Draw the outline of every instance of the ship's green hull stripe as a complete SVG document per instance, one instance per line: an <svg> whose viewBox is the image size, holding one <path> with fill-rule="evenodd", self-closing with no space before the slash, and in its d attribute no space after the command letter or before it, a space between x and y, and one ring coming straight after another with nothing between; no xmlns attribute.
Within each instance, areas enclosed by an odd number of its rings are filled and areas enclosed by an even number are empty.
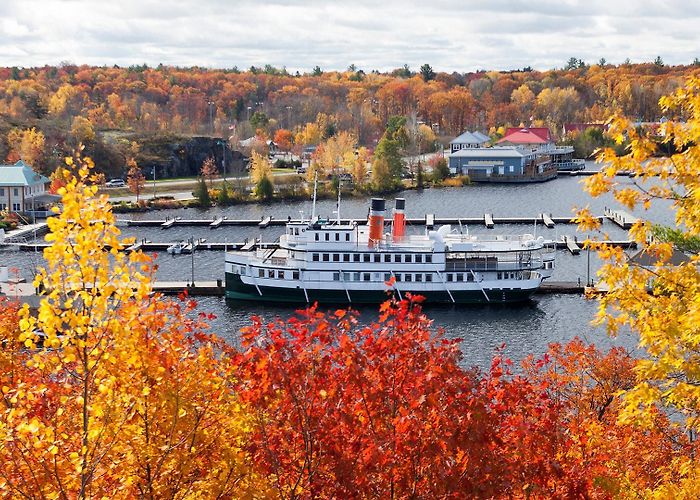
<svg viewBox="0 0 700 500"><path fill-rule="evenodd" d="M305 295L303 288L283 288L260 286L258 291L257 287L243 283L238 275L226 273L226 298L238 300L292 303L306 303L308 294L308 302L313 302L339 304L348 303L348 296L345 290L318 290L307 288ZM457 303L496 303L521 302L529 299L536 289L526 290L515 289L513 290L486 290L489 301L481 290L473 290L463 291L451 290L452 298L446 291L412 292L425 297L426 302L441 303L452 303L452 299ZM379 303L390 297L386 291L370 290L350 290L349 294L352 303ZM402 295L406 293L405 289L401 291Z"/></svg>

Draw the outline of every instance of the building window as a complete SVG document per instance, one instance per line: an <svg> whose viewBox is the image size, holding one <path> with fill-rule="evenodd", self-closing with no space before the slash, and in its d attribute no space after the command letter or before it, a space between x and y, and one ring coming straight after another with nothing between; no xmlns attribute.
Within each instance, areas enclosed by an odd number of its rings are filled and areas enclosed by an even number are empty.
<svg viewBox="0 0 700 500"><path fill-rule="evenodd" d="M391 273L385 273L384 276L384 281L387 282L391 279Z"/></svg>
<svg viewBox="0 0 700 500"><path fill-rule="evenodd" d="M359 253L355 253L354 255L353 253L353 262L360 262L361 255Z"/></svg>
<svg viewBox="0 0 700 500"><path fill-rule="evenodd" d="M322 260L325 262L329 262L329 254L322 254Z"/></svg>
<svg viewBox="0 0 700 500"><path fill-rule="evenodd" d="M327 233L325 233L325 241L329 241L329 234Z"/></svg>
<svg viewBox="0 0 700 500"><path fill-rule="evenodd" d="M13 188L14 197L15 196L19 196L19 189L17 188Z"/></svg>
<svg viewBox="0 0 700 500"><path fill-rule="evenodd" d="M0 203L0 210L4 210L3 211L7 209L7 204L3 203Z"/></svg>
<svg viewBox="0 0 700 500"><path fill-rule="evenodd" d="M264 278L264 271L263 269L259 269L259 270L258 274L260 278Z"/></svg>
<svg viewBox="0 0 700 500"><path fill-rule="evenodd" d="M4 196L3 197L5 196L5 190L4 188L0 188L0 196Z"/></svg>
<svg viewBox="0 0 700 500"><path fill-rule="evenodd" d="M292 274L292 279L297 280L299 279L299 271L293 271Z"/></svg>
<svg viewBox="0 0 700 500"><path fill-rule="evenodd" d="M432 282L432 274L426 274L425 277L425 281L428 282Z"/></svg>
<svg viewBox="0 0 700 500"><path fill-rule="evenodd" d="M412 275L410 274L404 274L404 281L409 282L413 281L412 280Z"/></svg>
<svg viewBox="0 0 700 500"><path fill-rule="evenodd" d="M361 278L360 273L361 272L355 272L353 276L353 281L360 281Z"/></svg>
<svg viewBox="0 0 700 500"><path fill-rule="evenodd" d="M407 263L412 263L412 256L411 254L407 254L405 255L404 256L404 262Z"/></svg>
<svg viewBox="0 0 700 500"><path fill-rule="evenodd" d="M464 281L464 277L463 273L457 273L456 276L456 280L457 282L461 282Z"/></svg>
<svg viewBox="0 0 700 500"><path fill-rule="evenodd" d="M335 233L335 239L336 241L340 241L340 235L339 233Z"/></svg>
<svg viewBox="0 0 700 500"><path fill-rule="evenodd" d="M338 254L333 254L333 262L339 262L340 260L340 255Z"/></svg>
<svg viewBox="0 0 700 500"><path fill-rule="evenodd" d="M315 233L315 241L319 241L319 234L317 233Z"/></svg>
<svg viewBox="0 0 700 500"><path fill-rule="evenodd" d="M343 275L343 281L350 281L351 279L351 273L347 272L344 272Z"/></svg>
<svg viewBox="0 0 700 500"><path fill-rule="evenodd" d="M370 281L370 273L363 273L363 281Z"/></svg>
<svg viewBox="0 0 700 500"><path fill-rule="evenodd" d="M394 262L396 263L400 263L401 261L401 254L394 254Z"/></svg>
<svg viewBox="0 0 700 500"><path fill-rule="evenodd" d="M283 271L279 271L278 269L277 274L277 278L280 279L285 279L285 272Z"/></svg>
<svg viewBox="0 0 700 500"><path fill-rule="evenodd" d="M338 272L334 272L333 275L333 280L335 281L339 281L340 279L340 273Z"/></svg>
<svg viewBox="0 0 700 500"><path fill-rule="evenodd" d="M397 282L401 282L402 280L402 276L401 274L397 274L396 273L395 278Z"/></svg>
<svg viewBox="0 0 700 500"><path fill-rule="evenodd" d="M313 253L312 256L312 261L317 262L319 261L319 254L317 253Z"/></svg>
<svg viewBox="0 0 700 500"><path fill-rule="evenodd" d="M272 278L276 277L274 275L274 270L268 270L268 278Z"/></svg>
<svg viewBox="0 0 700 500"><path fill-rule="evenodd" d="M12 210L16 212L20 211L20 204L18 203L13 203L12 206Z"/></svg>
<svg viewBox="0 0 700 500"><path fill-rule="evenodd" d="M371 257L370 254L363 254L363 261L366 262L370 262Z"/></svg>
<svg viewBox="0 0 700 500"><path fill-rule="evenodd" d="M343 262L350 262L350 254L343 254Z"/></svg>
<svg viewBox="0 0 700 500"><path fill-rule="evenodd" d="M348 242L350 241L350 233L348 232L346 233L345 234L345 241Z"/></svg>
<svg viewBox="0 0 700 500"><path fill-rule="evenodd" d="M384 262L390 262L391 260L391 255L389 254L385 254L384 257Z"/></svg>
<svg viewBox="0 0 700 500"><path fill-rule="evenodd" d="M381 258L382 257L378 254L375 254L373 259L375 263L379 263Z"/></svg>
<svg viewBox="0 0 700 500"><path fill-rule="evenodd" d="M433 255L429 254L425 256L425 259L426 263L432 263L432 256Z"/></svg>
<svg viewBox="0 0 700 500"><path fill-rule="evenodd" d="M422 280L423 276L422 274L421 274L416 274L416 278L415 281L420 282L424 281Z"/></svg>
<svg viewBox="0 0 700 500"><path fill-rule="evenodd" d="M417 263L421 263L423 262L423 258L422 254L419 254L415 255L415 262Z"/></svg>
<svg viewBox="0 0 700 500"><path fill-rule="evenodd" d="M497 279L499 280L503 279L502 273L500 272L498 272L497 275Z"/></svg>
<svg viewBox="0 0 700 500"><path fill-rule="evenodd" d="M448 282L452 282L453 280L453 274L449 273L451 274L447 274L447 276L446 281Z"/></svg>
<svg viewBox="0 0 700 500"><path fill-rule="evenodd" d="M467 281L470 282L474 281L474 276L470 273L468 274L467 275Z"/></svg>

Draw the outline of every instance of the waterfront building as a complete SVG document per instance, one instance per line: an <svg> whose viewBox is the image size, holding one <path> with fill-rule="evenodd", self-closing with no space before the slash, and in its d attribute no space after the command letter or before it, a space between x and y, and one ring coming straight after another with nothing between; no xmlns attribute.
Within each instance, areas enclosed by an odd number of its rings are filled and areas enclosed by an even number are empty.
<svg viewBox="0 0 700 500"><path fill-rule="evenodd" d="M499 147L462 149L448 156L448 163L451 173L457 175L468 175L472 182L537 182L549 180L555 178L557 174L556 168L552 166L550 156L521 147L507 146Z"/></svg>
<svg viewBox="0 0 700 500"><path fill-rule="evenodd" d="M20 160L14 164L0 164L0 211L27 212L40 209L45 209L45 204L53 200L47 191L50 180L46 177L36 172L24 161Z"/></svg>
<svg viewBox="0 0 700 500"><path fill-rule="evenodd" d="M454 153L460 150L465 149L480 148L484 147L489 143L490 139L487 135L477 131L472 132L466 131L454 139L450 143L450 152Z"/></svg>
<svg viewBox="0 0 700 500"><path fill-rule="evenodd" d="M541 156L548 156L551 164L555 168L560 171L582 170L585 166L585 161L582 159L573 159L574 150L573 146L557 146L549 129L545 127L527 127L525 128L508 128L504 136L497 144L504 146L516 146L532 152Z"/></svg>

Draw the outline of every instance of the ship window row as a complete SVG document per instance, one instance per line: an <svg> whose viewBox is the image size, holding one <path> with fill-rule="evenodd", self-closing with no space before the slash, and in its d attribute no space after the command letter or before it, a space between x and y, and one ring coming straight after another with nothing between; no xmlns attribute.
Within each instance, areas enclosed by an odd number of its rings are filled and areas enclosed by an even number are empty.
<svg viewBox="0 0 700 500"><path fill-rule="evenodd" d="M501 280L504 279L511 279L522 280L523 278L523 273L521 272L498 272L497 275L497 279Z"/></svg>
<svg viewBox="0 0 700 500"><path fill-rule="evenodd" d="M347 282L372 281L372 277L374 274L374 280L377 281L383 277L383 281L387 282L393 277L396 282L433 282L433 273L373 273L351 272L335 272L333 275L333 281L343 281Z"/></svg>
<svg viewBox="0 0 700 500"><path fill-rule="evenodd" d="M258 268L258 277L261 278L278 279L282 280L284 279L288 279L299 280L299 271L289 271L269 269Z"/></svg>
<svg viewBox="0 0 700 500"><path fill-rule="evenodd" d="M349 242L350 240L350 232L340 233L339 232L331 233L325 232L324 235L324 241L331 241L333 237L334 241L341 241L341 234L344 234L342 240ZM315 241L321 241L321 236L317 231L315 234ZM332 233L335 236L330 237Z"/></svg>
<svg viewBox="0 0 700 500"><path fill-rule="evenodd" d="M470 282L474 281L474 276L470 273L448 273L444 276L446 276L446 282Z"/></svg>
<svg viewBox="0 0 700 500"><path fill-rule="evenodd" d="M312 261L315 262L361 262L368 263L372 262L377 263L391 263L432 263L432 254L400 254L360 253L355 253L351 254L345 253L312 253Z"/></svg>

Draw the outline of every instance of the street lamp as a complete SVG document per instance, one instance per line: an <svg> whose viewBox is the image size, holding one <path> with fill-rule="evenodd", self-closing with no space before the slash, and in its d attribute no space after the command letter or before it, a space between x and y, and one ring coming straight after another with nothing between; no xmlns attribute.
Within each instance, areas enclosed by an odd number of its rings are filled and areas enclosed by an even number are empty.
<svg viewBox="0 0 700 500"><path fill-rule="evenodd" d="M156 196L156 168L155 165L152 169L153 179L153 197L155 200Z"/></svg>

